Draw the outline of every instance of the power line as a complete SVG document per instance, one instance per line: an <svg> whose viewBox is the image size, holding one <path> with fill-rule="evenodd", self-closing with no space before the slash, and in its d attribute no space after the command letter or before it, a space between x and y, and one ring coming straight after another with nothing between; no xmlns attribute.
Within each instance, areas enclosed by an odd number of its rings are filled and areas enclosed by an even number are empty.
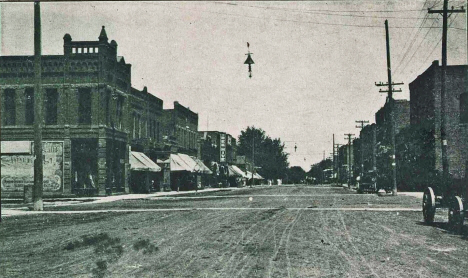
<svg viewBox="0 0 468 278"><path fill-rule="evenodd" d="M305 9L302 11L313 11L311 12L320 11L326 12L345 13L367 13L372 12L379 13L383 13L404 12L410 12L421 11L421 9L392 10L344 10L344 11L317 9ZM235 4L227 2L213 2L219 4L224 4L238 6L248 6L246 5L242 5L237 3ZM295 10L297 9L285 8L279 8L275 7L274 8L279 9L284 9ZM265 7L266 8L272 8L274 7Z"/></svg>
<svg viewBox="0 0 468 278"><path fill-rule="evenodd" d="M382 27L377 25L355 24L333 23L320 22L316 21L302 21L296 20L286 19L271 17L266 18L262 17L251 16L238 14L225 13L212 11L191 9L187 8L165 5L158 3L150 2L152 3L146 3L147 4L157 5L171 8L184 10L195 11L202 13L207 13L230 16L247 18L265 20L273 20L283 22L303 23L310 24L330 26L341 26L361 28L380 28ZM392 29L412 29L418 27L410 26L393 26ZM467 30L463 28L457 28L453 27L451 29L463 30ZM442 27L433 27L436 29L440 29ZM429 27L422 27L425 28L431 28ZM144 3L146 2L142 2L140 3Z"/></svg>
<svg viewBox="0 0 468 278"><path fill-rule="evenodd" d="M381 18L404 19L421 19L421 17L406 17L384 16L371 16L367 15L345 14L338 14L344 12L350 12L348 11L325 10L322 10L296 9L288 8L273 7L259 6L240 4L239 3L234 6L256 8L266 10L276 10L287 11L295 13L301 13L317 15L324 15L337 16L346 17L369 18ZM228 4L221 2L212 2L215 4ZM364 11L367 12L369 11Z"/></svg>

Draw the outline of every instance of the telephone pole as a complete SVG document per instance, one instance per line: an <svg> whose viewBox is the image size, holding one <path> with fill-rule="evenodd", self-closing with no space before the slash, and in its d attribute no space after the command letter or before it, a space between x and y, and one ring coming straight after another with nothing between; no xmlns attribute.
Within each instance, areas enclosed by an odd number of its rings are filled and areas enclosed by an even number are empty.
<svg viewBox="0 0 468 278"><path fill-rule="evenodd" d="M340 144L334 144L334 151L336 147L336 157L335 166L337 170L336 181L338 183L340 179L340 172L341 174L340 167L339 148L342 145Z"/></svg>
<svg viewBox="0 0 468 278"><path fill-rule="evenodd" d="M34 182L32 192L33 210L38 211L43 211L43 202L42 198L43 192L43 153L42 136L43 114L42 104L43 106L41 67L41 25L40 2L35 0L34 5L34 70L35 74L34 103Z"/></svg>
<svg viewBox="0 0 468 278"><path fill-rule="evenodd" d="M392 179L392 195L395 196L397 195L396 170L395 148L395 133L394 110L394 103L393 92L401 92L401 89L394 89L393 86L398 85L403 85L403 82L397 83L393 83L392 78L391 69L390 40L388 28L388 20L385 20L386 41L387 63L387 71L388 83L375 83L376 86L387 86L389 90L379 90L380 93L388 93L387 98L388 106L390 111L389 112L390 116L389 125L391 141L391 157Z"/></svg>
<svg viewBox="0 0 468 278"><path fill-rule="evenodd" d="M363 149L363 139L360 135L360 175L362 179L364 172L364 160ZM356 128L360 128L361 130L363 129L365 124L369 123L369 121L362 120L358 120L354 122L361 124L359 125L361 126L356 126Z"/></svg>
<svg viewBox="0 0 468 278"><path fill-rule="evenodd" d="M452 10L448 10L448 0L444 0L443 5L443 10L434 10L428 9L429 14L437 13L442 15L443 19L442 47L442 64L441 87L441 111L440 115L441 121L440 133L442 157L443 184L443 188L447 190L447 184L449 176L448 167L447 147L448 143L447 141L446 126L447 119L446 118L446 78L447 56L447 38L448 28L447 23L449 14L456 13L465 13L465 10L463 8L455 10L452 6Z"/></svg>
<svg viewBox="0 0 468 278"><path fill-rule="evenodd" d="M352 168L351 149L351 140L353 135L354 137L354 134L351 134L349 133L344 135L348 137L344 139L346 140L347 138L348 142L348 153L347 157L348 173L348 188L352 187L351 186L351 182L352 178L351 174Z"/></svg>
<svg viewBox="0 0 468 278"><path fill-rule="evenodd" d="M335 157L335 136L333 133L333 143L332 141L333 145L332 158L332 163L333 175L333 179L334 181L336 172Z"/></svg>

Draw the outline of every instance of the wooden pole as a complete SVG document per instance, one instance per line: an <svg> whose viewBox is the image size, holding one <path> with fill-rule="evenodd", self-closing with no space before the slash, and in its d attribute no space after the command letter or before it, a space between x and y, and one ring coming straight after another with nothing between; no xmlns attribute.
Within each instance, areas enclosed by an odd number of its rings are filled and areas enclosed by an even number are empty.
<svg viewBox="0 0 468 278"><path fill-rule="evenodd" d="M42 198L43 192L43 154L42 137L43 115L43 105L42 82L41 75L42 71L41 66L41 29L40 6L40 2L35 0L34 5L34 70L35 74L34 107L34 183L32 192L33 202L33 210L38 211L43 211L43 202Z"/></svg>

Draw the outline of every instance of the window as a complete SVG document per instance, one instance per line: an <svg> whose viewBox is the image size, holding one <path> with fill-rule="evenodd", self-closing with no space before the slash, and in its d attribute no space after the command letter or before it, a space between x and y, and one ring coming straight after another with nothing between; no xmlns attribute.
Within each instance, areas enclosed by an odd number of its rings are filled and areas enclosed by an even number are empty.
<svg viewBox="0 0 468 278"><path fill-rule="evenodd" d="M5 113L4 124L7 125L15 125L16 123L16 94L15 90L11 89L6 89L4 92Z"/></svg>
<svg viewBox="0 0 468 278"><path fill-rule="evenodd" d="M120 96L118 96L116 106L116 115L117 127L120 129L122 129L122 122L123 104L124 98Z"/></svg>
<svg viewBox="0 0 468 278"><path fill-rule="evenodd" d="M83 53L88 53L88 48L84 48L83 51Z"/></svg>
<svg viewBox="0 0 468 278"><path fill-rule="evenodd" d="M97 47L93 50L96 50L93 52L98 53L98 48Z"/></svg>
<svg viewBox="0 0 468 278"><path fill-rule="evenodd" d="M90 48L89 49L89 53L93 53L94 48L92 47Z"/></svg>
<svg viewBox="0 0 468 278"><path fill-rule="evenodd" d="M156 125L157 132L156 137L157 135L157 140L159 143L160 139L160 124L161 123L157 122L157 127Z"/></svg>
<svg viewBox="0 0 468 278"><path fill-rule="evenodd" d="M82 48L78 48L77 51L78 49L78 53L82 53Z"/></svg>
<svg viewBox="0 0 468 278"><path fill-rule="evenodd" d="M48 125L56 125L57 123L57 110L58 94L57 89L46 89L45 102L45 124Z"/></svg>
<svg viewBox="0 0 468 278"><path fill-rule="evenodd" d="M136 138L136 115L134 112L133 117L133 138Z"/></svg>
<svg viewBox="0 0 468 278"><path fill-rule="evenodd" d="M85 124L90 125L91 123L91 107L92 103L91 94L91 89L87 88L79 88L78 91L78 124Z"/></svg>
<svg viewBox="0 0 468 278"><path fill-rule="evenodd" d="M76 48L72 48L72 53L75 54L76 54Z"/></svg>
<svg viewBox="0 0 468 278"><path fill-rule="evenodd" d="M460 123L468 124L468 93L464 93L460 95Z"/></svg>
<svg viewBox="0 0 468 278"><path fill-rule="evenodd" d="M32 125L34 122L34 89L32 88L27 88L25 91L25 124L28 125Z"/></svg>

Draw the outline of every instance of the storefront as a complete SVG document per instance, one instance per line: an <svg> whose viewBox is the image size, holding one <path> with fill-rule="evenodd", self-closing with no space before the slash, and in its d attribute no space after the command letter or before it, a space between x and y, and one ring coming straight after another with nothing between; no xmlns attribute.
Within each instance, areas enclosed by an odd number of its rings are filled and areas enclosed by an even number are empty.
<svg viewBox="0 0 468 278"><path fill-rule="evenodd" d="M156 188L159 187L160 182L162 178L161 172L162 168L153 161L143 153L131 151L130 154L130 163L131 175L130 179L131 191L133 193L146 193L157 190Z"/></svg>

